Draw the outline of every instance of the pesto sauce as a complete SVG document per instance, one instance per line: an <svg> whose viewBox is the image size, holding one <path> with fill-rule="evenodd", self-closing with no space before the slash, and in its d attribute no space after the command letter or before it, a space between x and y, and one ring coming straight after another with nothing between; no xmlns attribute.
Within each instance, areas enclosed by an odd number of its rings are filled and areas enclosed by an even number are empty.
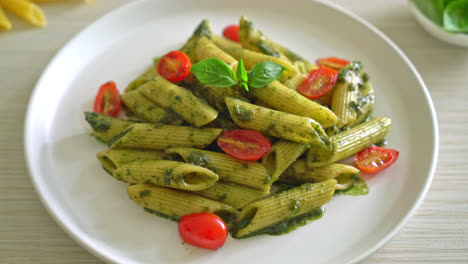
<svg viewBox="0 0 468 264"><path fill-rule="evenodd" d="M378 147L383 147L387 146L388 143L386 139L385 138L375 143L375 145L380 146Z"/></svg>
<svg viewBox="0 0 468 264"><path fill-rule="evenodd" d="M224 200L229 196L225 193L223 194L218 197L219 201L223 201Z"/></svg>
<svg viewBox="0 0 468 264"><path fill-rule="evenodd" d="M198 166L204 167L208 166L208 165L210 161L209 157L201 152L202 151L194 151L190 153L189 153L186 158L188 163Z"/></svg>
<svg viewBox="0 0 468 264"><path fill-rule="evenodd" d="M264 54L279 58L280 57L280 53L273 47L267 43L261 38L257 41L256 45L261 52L261 53L265 53Z"/></svg>
<svg viewBox="0 0 468 264"><path fill-rule="evenodd" d="M147 196L152 192L148 189L146 190L144 190L139 192L140 198Z"/></svg>
<svg viewBox="0 0 468 264"><path fill-rule="evenodd" d="M363 180L357 175L353 176L353 177L355 180L354 184L349 188L340 192L344 194L345 195L356 196L367 195L369 192L369 188L366 182Z"/></svg>
<svg viewBox="0 0 468 264"><path fill-rule="evenodd" d="M104 116L94 112L85 112L85 117L86 121L90 124L94 131L99 132L104 132L108 130L110 128L111 124L111 118L109 117Z"/></svg>
<svg viewBox="0 0 468 264"><path fill-rule="evenodd" d="M150 209L145 207L144 210L145 211L151 214L167 219L172 221L176 222L180 221L178 220L180 219L174 216L170 216L160 212Z"/></svg>
<svg viewBox="0 0 468 264"><path fill-rule="evenodd" d="M164 184L166 185L170 185L172 180L174 180L174 178L172 174L172 173L174 169L175 168L169 168L171 169L167 169L163 174Z"/></svg>
<svg viewBox="0 0 468 264"><path fill-rule="evenodd" d="M253 119L252 116L255 113L251 110L249 110L245 108L242 106L234 106L233 108L233 112L237 117L239 120L244 121L250 121Z"/></svg>
<svg viewBox="0 0 468 264"><path fill-rule="evenodd" d="M321 207L323 208L318 208L313 210L309 212L287 220L278 223L264 228L254 232L242 237L234 237L238 239L243 239L258 235L262 235L265 234L278 236L279 235L287 234L291 232L299 227L303 226L312 221L320 219L324 213L325 207ZM239 224L238 229L244 228L242 226L242 224L245 226L249 223L242 223L242 221Z"/></svg>

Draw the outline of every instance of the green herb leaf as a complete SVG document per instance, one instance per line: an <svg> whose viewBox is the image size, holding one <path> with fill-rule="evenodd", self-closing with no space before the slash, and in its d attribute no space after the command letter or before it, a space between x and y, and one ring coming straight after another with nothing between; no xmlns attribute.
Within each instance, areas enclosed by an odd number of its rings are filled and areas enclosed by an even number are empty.
<svg viewBox="0 0 468 264"><path fill-rule="evenodd" d="M284 70L284 67L281 65L273 62L265 61L267 62L262 62L255 65L249 73L248 76L248 83L251 87L258 88L263 87L270 83L279 78Z"/></svg>
<svg viewBox="0 0 468 264"><path fill-rule="evenodd" d="M444 11L444 16L443 20L444 24L444 28L450 31L462 33L468 33L468 0L456 0L450 2L446 7Z"/></svg>
<svg viewBox="0 0 468 264"><path fill-rule="evenodd" d="M238 84L240 85L238 86L243 87L246 91L250 91L249 90L248 86L246 82L242 82Z"/></svg>
<svg viewBox="0 0 468 264"><path fill-rule="evenodd" d="M227 64L220 60L216 58L209 58L201 61L193 65L190 70L200 82L204 83L211 86L218 87L228 87L237 84L237 80L233 71Z"/></svg>
<svg viewBox="0 0 468 264"><path fill-rule="evenodd" d="M248 78L248 75L246 70L244 66L242 58L239 61L237 68L236 76L238 81L241 83L243 82L247 82Z"/></svg>
<svg viewBox="0 0 468 264"><path fill-rule="evenodd" d="M444 2L446 1L442 0L411 0L420 11L428 18L437 24L442 26L443 22Z"/></svg>

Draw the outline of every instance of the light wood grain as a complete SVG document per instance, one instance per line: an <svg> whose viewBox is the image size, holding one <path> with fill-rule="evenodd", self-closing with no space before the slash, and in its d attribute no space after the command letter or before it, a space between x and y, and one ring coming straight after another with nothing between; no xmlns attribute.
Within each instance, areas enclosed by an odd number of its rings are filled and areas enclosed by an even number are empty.
<svg viewBox="0 0 468 264"><path fill-rule="evenodd" d="M362 263L468 263L468 158L468 49L458 48L438 41L423 31L410 14L405 0L375 0L371 1L353 0L332 0L370 21L397 43L415 64L426 82L436 106L440 128L440 155L435 177L426 199L411 219L392 240ZM24 22L13 17L14 30L0 35L0 128L0 263L102 263L98 259L83 249L65 234L47 213L31 185L23 157L23 122L28 100L37 79L46 65L58 50L81 29L102 15L129 1L121 0L93 0L89 5L77 0L42 4L49 21L47 28L40 30L32 28Z"/></svg>

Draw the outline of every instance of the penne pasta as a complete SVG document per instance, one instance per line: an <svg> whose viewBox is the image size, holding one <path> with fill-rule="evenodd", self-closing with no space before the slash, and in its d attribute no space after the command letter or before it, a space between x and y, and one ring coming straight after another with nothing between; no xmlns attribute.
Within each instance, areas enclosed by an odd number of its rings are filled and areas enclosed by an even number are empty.
<svg viewBox="0 0 468 264"><path fill-rule="evenodd" d="M233 98L226 98L226 103L232 119L239 126L246 129L250 129L259 131L265 134L289 140L294 142L312 145L319 149L324 149L329 150L331 146L328 137L325 133L320 125L312 119L253 105Z"/></svg>
<svg viewBox="0 0 468 264"><path fill-rule="evenodd" d="M235 46L229 42L222 38L218 37L212 37L211 41L217 46L237 60L243 59L244 66L247 70L251 70L255 65L255 64L266 61L269 61L277 63L283 66L285 70L284 70L280 80L280 82L285 82L300 74L297 69L286 60L283 60L279 58L267 55L247 49L245 49L240 46Z"/></svg>
<svg viewBox="0 0 468 264"><path fill-rule="evenodd" d="M292 114L312 118L324 128L332 126L336 124L338 120L336 115L331 110L312 101L298 93L288 88L279 82L275 81L259 89L252 89L251 93L257 98L265 102L269 105L278 110Z"/></svg>
<svg viewBox="0 0 468 264"><path fill-rule="evenodd" d="M313 183L325 181L331 179L337 179L336 190L345 190L353 186L356 181L356 177L361 173L357 168L343 164L335 163L331 164L321 167L312 168L308 168L305 160L302 159L295 162L285 171L281 175L278 180L278 182L297 185L309 182Z"/></svg>
<svg viewBox="0 0 468 264"><path fill-rule="evenodd" d="M248 204L254 201L264 197L268 195L268 192L263 191L245 187L235 183L229 182L225 182L220 180L210 187L206 189L199 191L194 192L201 196L209 198L213 200L219 201L232 206L237 209L240 209L244 207Z"/></svg>
<svg viewBox="0 0 468 264"><path fill-rule="evenodd" d="M29 22L31 24L38 27L45 27L47 23L46 18L42 10L39 6L32 2L28 0L0 0L0 6L22 18Z"/></svg>
<svg viewBox="0 0 468 264"><path fill-rule="evenodd" d="M118 179L128 183L148 183L178 189L192 191L202 190L212 186L218 181L218 175L212 171L201 167L185 163L167 160L139 160L127 163L126 163L116 168L113 173L113 176Z"/></svg>
<svg viewBox="0 0 468 264"><path fill-rule="evenodd" d="M360 80L359 76L362 66L359 62L352 62L346 66L341 69L338 74L338 78L336 86L334 89L334 91L331 102L331 110L337 115L338 119L337 128L339 129L345 126L351 127L356 120L357 114L355 109L358 103L358 95L359 91L358 84Z"/></svg>
<svg viewBox="0 0 468 264"><path fill-rule="evenodd" d="M95 112L85 112L85 118L89 125L92 127L93 131L92 135L99 141L109 146L113 144L113 143L130 125L135 122L130 121L122 120L99 114Z"/></svg>
<svg viewBox="0 0 468 264"><path fill-rule="evenodd" d="M135 79L131 82L128 85L125 89L125 93L135 90L141 86L142 85L153 79L157 74L157 70L155 66L156 65L152 65L149 67L141 74ZM159 58L157 58L155 64L159 61Z"/></svg>
<svg viewBox="0 0 468 264"><path fill-rule="evenodd" d="M222 218L229 228L233 225L238 214L237 210L231 206L199 196L193 193L141 183L129 186L127 189L129 196L135 203L148 209L148 211L156 215L164 217L177 222L183 216L196 213L209 212L216 214Z"/></svg>
<svg viewBox="0 0 468 264"><path fill-rule="evenodd" d="M221 129L211 128L197 128L185 126L175 126L155 124L139 123L135 123L128 127L128 129L112 144L111 148L116 149L142 149L163 150L172 147L186 147L203 148L212 143L222 131Z"/></svg>
<svg viewBox="0 0 468 264"><path fill-rule="evenodd" d="M197 27L191 36L180 50L181 51L187 54L191 61L193 62L197 61L197 57L195 53L195 48L198 44L199 39L203 37L210 39L212 35L212 31L211 24L208 20L202 20L200 24Z"/></svg>
<svg viewBox="0 0 468 264"><path fill-rule="evenodd" d="M121 95L121 100L126 107L136 115L145 120L151 123L160 123L178 125L182 124L183 120L175 113L160 106L147 98L138 90L135 90L128 92Z"/></svg>
<svg viewBox="0 0 468 264"><path fill-rule="evenodd" d="M306 60L290 50L274 42L268 38L259 30L253 27L253 23L245 18L247 17L242 16L239 23L239 36L240 42L244 48L246 48L272 56L287 60L296 66L297 70L306 75L312 69L317 67Z"/></svg>
<svg viewBox="0 0 468 264"><path fill-rule="evenodd" d="M233 182L245 186L263 191L267 194L270 190L271 182L270 175L261 163L256 162L242 161L234 158L226 154L209 151L187 148L171 148L166 150L167 154L173 155L173 157L181 159L186 162L207 168L218 174L219 178L225 181Z"/></svg>
<svg viewBox="0 0 468 264"><path fill-rule="evenodd" d="M333 147L330 151L325 151L311 146L307 155L307 166L311 168L324 166L353 155L374 144L382 140L389 130L392 121L386 117L375 117L375 118L356 126L346 131L340 133L334 136L330 137L330 141Z"/></svg>
<svg viewBox="0 0 468 264"><path fill-rule="evenodd" d="M139 91L149 99L159 105L165 108L173 111L183 118L184 120L197 127L199 127L207 124L214 120L217 116L218 112L208 105L203 103L200 99L195 96L188 90L176 85L157 75L152 81L148 82L139 88Z"/></svg>
<svg viewBox="0 0 468 264"><path fill-rule="evenodd" d="M204 37L201 37L198 41L195 47L195 54L197 58L198 61L209 58L217 58L224 62L232 68L235 69L237 65L237 60L225 52L208 39Z"/></svg>
<svg viewBox="0 0 468 264"><path fill-rule="evenodd" d="M0 7L0 30L10 30L12 26L11 22L5 14L1 6Z"/></svg>
<svg viewBox="0 0 468 264"><path fill-rule="evenodd" d="M321 183L311 184L313 183L306 183L300 186L252 203L243 208L240 213L233 236L236 238L245 238L253 235L264 234L278 235L292 231L295 227L306 224L308 220L313 220L320 216L323 211L322 207L331 199L335 191L336 180L329 180Z"/></svg>
<svg viewBox="0 0 468 264"><path fill-rule="evenodd" d="M136 161L143 160L161 160L165 158L165 153L161 151L132 150L128 149L108 149L97 154L97 157L105 171L109 173L109 174L113 176L113 172L119 167L125 164Z"/></svg>
<svg viewBox="0 0 468 264"><path fill-rule="evenodd" d="M262 163L265 167L270 172L271 176L272 182L275 182L284 171L297 159L304 153L306 152L310 145L298 143L285 140L280 140L274 144L266 155L262 158Z"/></svg>

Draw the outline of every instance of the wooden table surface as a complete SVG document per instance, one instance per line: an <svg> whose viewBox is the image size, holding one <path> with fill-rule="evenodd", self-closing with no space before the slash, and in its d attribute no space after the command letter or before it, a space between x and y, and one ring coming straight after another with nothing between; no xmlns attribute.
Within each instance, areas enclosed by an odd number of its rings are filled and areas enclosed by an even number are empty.
<svg viewBox="0 0 468 264"><path fill-rule="evenodd" d="M409 221L393 239L362 263L468 263L468 67L468 50L443 43L424 32L411 15L405 0L375 0L371 1L353 0L332 0L356 13L371 22L396 42L414 63L424 79L435 103L440 129L440 154L435 177L429 192L421 206ZM23 123L29 97L39 76L56 52L80 30L107 12L128 2L124 0L93 0L86 4L77 0L69 0L41 4L49 21L48 27L40 30L32 28L24 22L11 16L15 27L13 31L0 34L0 244L0 263L101 263L98 259L74 242L51 218L40 201L31 184L24 160L23 145Z"/></svg>

